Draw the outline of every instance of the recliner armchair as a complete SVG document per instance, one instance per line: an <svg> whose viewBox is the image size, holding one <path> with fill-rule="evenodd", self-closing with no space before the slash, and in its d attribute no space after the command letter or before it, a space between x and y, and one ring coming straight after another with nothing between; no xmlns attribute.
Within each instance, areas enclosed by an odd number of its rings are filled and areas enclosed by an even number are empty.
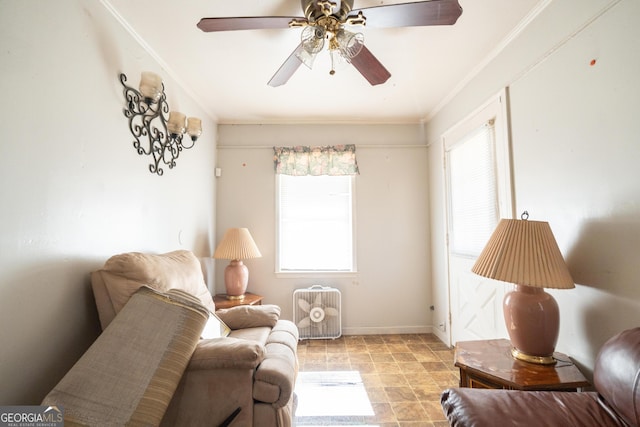
<svg viewBox="0 0 640 427"><path fill-rule="evenodd" d="M288 427L292 425L295 400L294 385L298 369L297 352L298 330L291 321L280 319L280 308L274 305L242 306L215 312L231 328L230 336L200 340L195 349L161 423L168 426L221 425L233 418L233 425ZM177 289L197 297L203 305L214 313L215 309L213 300L204 282L201 264L192 252L182 250L160 255L133 253L116 255L107 260L103 268L92 273L91 282L103 331L140 287L147 286L161 292Z"/></svg>

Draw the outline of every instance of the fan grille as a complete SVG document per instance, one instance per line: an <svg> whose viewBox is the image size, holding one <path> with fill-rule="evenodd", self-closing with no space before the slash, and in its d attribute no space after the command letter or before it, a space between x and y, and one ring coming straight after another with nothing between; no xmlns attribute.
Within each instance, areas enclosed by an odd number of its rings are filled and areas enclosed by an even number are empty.
<svg viewBox="0 0 640 427"><path fill-rule="evenodd" d="M300 339L334 339L341 336L341 294L338 289L315 285L309 288L294 290L293 298L294 323L298 326Z"/></svg>

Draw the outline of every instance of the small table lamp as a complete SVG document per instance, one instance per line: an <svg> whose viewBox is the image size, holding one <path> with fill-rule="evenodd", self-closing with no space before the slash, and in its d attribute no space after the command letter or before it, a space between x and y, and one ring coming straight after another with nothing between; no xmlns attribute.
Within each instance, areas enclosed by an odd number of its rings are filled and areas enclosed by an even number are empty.
<svg viewBox="0 0 640 427"><path fill-rule="evenodd" d="M471 270L481 276L515 284L515 289L504 296L503 309L507 330L511 340L513 357L528 362L542 364L555 364L553 355L559 332L559 312L557 302L543 288L567 289L576 287L566 265L548 223L528 220L528 214L525 210L521 220L502 219Z"/></svg>
<svg viewBox="0 0 640 427"><path fill-rule="evenodd" d="M249 274L247 267L243 264L242 259L258 258L262 256L247 228L230 228L226 232L222 240L219 244L214 253L213 258L218 259L226 259L231 260L230 264L226 267L224 275L226 291L228 299L243 299L247 287Z"/></svg>

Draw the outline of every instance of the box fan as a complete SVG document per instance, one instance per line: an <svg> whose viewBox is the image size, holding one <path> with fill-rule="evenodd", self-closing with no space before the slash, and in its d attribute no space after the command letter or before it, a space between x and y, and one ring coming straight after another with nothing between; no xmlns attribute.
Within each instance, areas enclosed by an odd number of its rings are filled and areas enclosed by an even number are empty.
<svg viewBox="0 0 640 427"><path fill-rule="evenodd" d="M324 339L329 338L334 339L341 336L341 292L337 289L319 285L315 285L308 288L295 290L293 294L294 322L297 326L299 331L300 339Z"/></svg>

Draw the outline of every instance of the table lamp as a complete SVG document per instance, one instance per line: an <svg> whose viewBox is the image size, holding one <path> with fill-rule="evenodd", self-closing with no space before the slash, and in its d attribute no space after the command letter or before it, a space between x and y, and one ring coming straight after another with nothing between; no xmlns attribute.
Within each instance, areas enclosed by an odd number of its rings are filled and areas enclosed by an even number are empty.
<svg viewBox="0 0 640 427"><path fill-rule="evenodd" d="M243 264L242 259L258 258L262 256L247 228L230 228L226 232L214 253L213 258L218 259L226 259L231 260L230 264L225 268L224 276L227 298L230 299L243 299L245 294L248 282L249 274L247 267Z"/></svg>
<svg viewBox="0 0 640 427"><path fill-rule="evenodd" d="M559 311L557 303L551 295L545 292L543 288L567 289L575 287L574 282L562 256L548 222L529 221L526 210L520 220L512 219L501 219L491 237L472 268L472 272L481 276L515 284L515 289L504 296L503 309L507 330L511 341L513 358L531 363L546 364L556 363L553 355L559 332Z"/></svg>

